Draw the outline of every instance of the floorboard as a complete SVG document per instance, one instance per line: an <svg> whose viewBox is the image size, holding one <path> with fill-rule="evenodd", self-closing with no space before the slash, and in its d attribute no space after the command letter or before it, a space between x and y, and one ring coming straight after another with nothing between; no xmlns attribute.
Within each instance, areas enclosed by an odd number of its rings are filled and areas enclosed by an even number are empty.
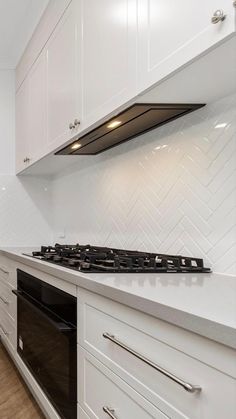
<svg viewBox="0 0 236 419"><path fill-rule="evenodd" d="M0 342L0 419L45 419L45 417L42 413L36 402L24 383L12 361L4 348Z"/></svg>

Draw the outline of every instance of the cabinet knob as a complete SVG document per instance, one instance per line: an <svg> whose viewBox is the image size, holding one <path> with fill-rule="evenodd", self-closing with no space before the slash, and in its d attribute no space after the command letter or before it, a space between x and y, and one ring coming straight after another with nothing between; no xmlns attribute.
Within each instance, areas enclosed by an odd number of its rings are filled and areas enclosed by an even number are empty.
<svg viewBox="0 0 236 419"><path fill-rule="evenodd" d="M29 163L30 162L30 158L26 157L27 158L24 158L23 162L25 163Z"/></svg>
<svg viewBox="0 0 236 419"><path fill-rule="evenodd" d="M75 128L75 125L72 123L69 124L69 129L71 130Z"/></svg>
<svg viewBox="0 0 236 419"><path fill-rule="evenodd" d="M211 19L211 22L214 24L224 21L226 17L226 13L225 15L222 9L219 9L215 11Z"/></svg>
<svg viewBox="0 0 236 419"><path fill-rule="evenodd" d="M77 119L74 120L74 125L75 127L80 125L80 121Z"/></svg>

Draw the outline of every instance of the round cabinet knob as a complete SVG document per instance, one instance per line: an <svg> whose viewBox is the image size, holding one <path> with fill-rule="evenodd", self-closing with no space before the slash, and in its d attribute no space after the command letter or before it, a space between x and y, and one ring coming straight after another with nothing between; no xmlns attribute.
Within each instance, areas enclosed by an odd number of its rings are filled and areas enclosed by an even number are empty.
<svg viewBox="0 0 236 419"><path fill-rule="evenodd" d="M75 119L74 122L74 126L76 127L80 125L80 121L77 119Z"/></svg>
<svg viewBox="0 0 236 419"><path fill-rule="evenodd" d="M72 123L69 124L69 129L71 130L75 128L75 125Z"/></svg>
<svg viewBox="0 0 236 419"><path fill-rule="evenodd" d="M223 10L219 9L217 10L216 10L211 19L211 22L214 24L224 21L226 17L226 14L224 14Z"/></svg>
<svg viewBox="0 0 236 419"><path fill-rule="evenodd" d="M24 158L23 162L25 163L29 163L30 162L30 158L26 157L27 158Z"/></svg>

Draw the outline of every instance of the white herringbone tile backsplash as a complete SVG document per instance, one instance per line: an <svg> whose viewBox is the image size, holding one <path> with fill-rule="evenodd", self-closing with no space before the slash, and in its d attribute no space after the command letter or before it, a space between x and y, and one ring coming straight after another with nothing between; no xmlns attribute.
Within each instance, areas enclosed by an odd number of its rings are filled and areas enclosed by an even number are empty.
<svg viewBox="0 0 236 419"><path fill-rule="evenodd" d="M236 274L236 93L160 128L98 156L92 157L78 157L78 163L53 180L52 191L55 241L88 243L173 254L182 254L203 257L206 265L210 265L215 272ZM64 228L66 236L64 240L59 238Z"/></svg>
<svg viewBox="0 0 236 419"><path fill-rule="evenodd" d="M51 201L51 194L49 182L43 179L34 177L17 177L13 175L0 175L0 246L6 247L11 246L15 247L26 246L35 246L50 243L52 239Z"/></svg>

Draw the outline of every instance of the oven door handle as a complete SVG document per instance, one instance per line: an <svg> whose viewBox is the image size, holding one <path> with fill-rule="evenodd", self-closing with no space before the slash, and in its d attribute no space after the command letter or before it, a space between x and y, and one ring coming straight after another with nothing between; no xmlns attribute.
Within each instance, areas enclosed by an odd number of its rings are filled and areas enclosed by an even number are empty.
<svg viewBox="0 0 236 419"><path fill-rule="evenodd" d="M12 293L29 305L32 309L45 319L54 327L61 333L75 332L77 327L73 327L58 319L58 321L54 319L57 317L51 313L50 312L47 308L42 305L43 310L39 308L34 304L33 299L31 302L29 297L22 291L16 290L12 290Z"/></svg>

